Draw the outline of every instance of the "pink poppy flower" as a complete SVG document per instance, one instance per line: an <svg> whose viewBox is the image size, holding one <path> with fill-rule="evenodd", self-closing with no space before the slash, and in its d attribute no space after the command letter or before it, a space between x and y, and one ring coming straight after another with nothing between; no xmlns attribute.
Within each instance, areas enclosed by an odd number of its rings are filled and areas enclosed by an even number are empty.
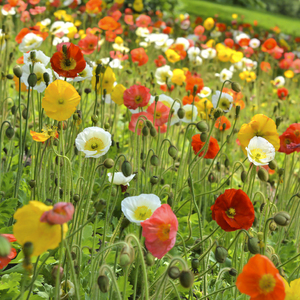
<svg viewBox="0 0 300 300"><path fill-rule="evenodd" d="M164 204L157 208L154 212L150 218L140 223L143 229L142 235L145 237L145 242L146 248L150 251L152 255L160 259L169 251L172 249L175 244L176 240L176 236L178 228L178 221L170 206L168 204Z"/></svg>
<svg viewBox="0 0 300 300"><path fill-rule="evenodd" d="M128 59L128 55L126 54L121 53L123 52L117 51L110 51L110 57L113 59L119 59L121 61L127 60Z"/></svg>
<svg viewBox="0 0 300 300"><path fill-rule="evenodd" d="M82 53L86 55L86 54L90 54L94 52L96 50L98 42L98 38L94 35L90 34L87 34L86 37L79 41L78 46L82 49Z"/></svg>
<svg viewBox="0 0 300 300"><path fill-rule="evenodd" d="M150 99L150 90L144 86L138 85L133 85L128 89L124 91L123 97L124 101L124 105L130 109L136 109L139 107L143 107L147 105Z"/></svg>
<svg viewBox="0 0 300 300"><path fill-rule="evenodd" d="M136 25L139 27L144 27L144 28L148 27L148 26L151 22L151 18L149 16L145 15L140 15L136 20Z"/></svg>
<svg viewBox="0 0 300 300"><path fill-rule="evenodd" d="M72 203L66 202L59 202L53 206L53 209L48 211L44 212L40 219L41 222L46 222L51 225L58 224L63 224L69 221L73 218L74 211L74 207Z"/></svg>
<svg viewBox="0 0 300 300"><path fill-rule="evenodd" d="M30 19L30 15L28 11L23 11L21 15L20 20L24 23L29 22L31 18Z"/></svg>
<svg viewBox="0 0 300 300"><path fill-rule="evenodd" d="M40 6L37 6L33 9L31 9L29 10L31 15L35 15L42 14L46 9L45 5L44 7Z"/></svg>
<svg viewBox="0 0 300 300"><path fill-rule="evenodd" d="M170 111L170 108L160 102L157 102L156 109L155 108L155 102L154 102L148 107L147 112L153 115L155 110L155 126L161 126L166 123L168 122L169 115Z"/></svg>
<svg viewBox="0 0 300 300"><path fill-rule="evenodd" d="M137 134L140 135L142 130L144 126L144 121L142 121L140 117L142 116L146 117L142 119L146 120L145 119L145 118L148 120L152 123L153 121L153 116L150 114L146 112L139 112L141 113L132 114L131 119L129 125L129 130L133 132L135 132L136 126L137 125ZM137 124L139 118L140 118L138 125Z"/></svg>
<svg viewBox="0 0 300 300"><path fill-rule="evenodd" d="M291 66L295 73L300 73L300 59L295 59L292 64L292 66Z"/></svg>

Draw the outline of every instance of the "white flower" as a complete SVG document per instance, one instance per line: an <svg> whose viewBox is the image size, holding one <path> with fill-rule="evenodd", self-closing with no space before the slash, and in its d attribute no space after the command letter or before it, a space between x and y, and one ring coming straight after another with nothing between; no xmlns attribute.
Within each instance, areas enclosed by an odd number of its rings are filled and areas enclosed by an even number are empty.
<svg viewBox="0 0 300 300"><path fill-rule="evenodd" d="M168 78L172 77L173 73L171 70L170 66L166 65L161 67L160 67L156 69L155 76L156 79L158 84L161 85L166 84Z"/></svg>
<svg viewBox="0 0 300 300"><path fill-rule="evenodd" d="M250 47L254 49L259 47L260 45L260 41L258 39L254 38L250 40L249 45Z"/></svg>
<svg viewBox="0 0 300 300"><path fill-rule="evenodd" d="M74 27L74 24L71 22L70 22L57 21L53 23L50 28L50 32L54 35L58 34L59 33L68 34L69 32L69 28Z"/></svg>
<svg viewBox="0 0 300 300"><path fill-rule="evenodd" d="M144 41L143 41L139 43L139 47L140 46L144 48L146 48L150 46L150 43L148 43Z"/></svg>
<svg viewBox="0 0 300 300"><path fill-rule="evenodd" d="M209 60L214 58L215 57L217 52L216 51L215 49L211 48L206 48L208 49L203 49L201 52L201 54L202 58L206 59L210 59Z"/></svg>
<svg viewBox="0 0 300 300"><path fill-rule="evenodd" d="M66 0L63 2L63 6L68 6L72 4L74 2L75 2L74 0ZM76 1L76 4L79 5L81 4L81 0L76 0Z"/></svg>
<svg viewBox="0 0 300 300"><path fill-rule="evenodd" d="M210 96L211 92L211 89L209 87L205 87L196 95L202 98L204 98Z"/></svg>
<svg viewBox="0 0 300 300"><path fill-rule="evenodd" d="M98 127L87 127L89 128L85 128L82 132L78 134L75 140L75 144L78 150L84 152L86 156L84 157L89 157L98 158L106 154L109 150L112 143L111 138L111 134L103 129Z"/></svg>
<svg viewBox="0 0 300 300"><path fill-rule="evenodd" d="M65 281L65 280L61 282L60 289L60 295L61 299L66 299L69 297L66 298L66 295L70 296L74 296L75 294L75 287L73 283L69 280L68 279L66 284ZM66 291L68 293L65 293L65 285L67 286Z"/></svg>
<svg viewBox="0 0 300 300"><path fill-rule="evenodd" d="M225 112L229 112L232 107L233 97L226 93L222 93L222 95L220 91L216 91L216 92L212 97L212 103L214 107L215 108L219 107ZM220 96L220 102L218 99L219 99ZM218 106L218 101L219 101L219 105ZM221 94L221 98L220 95L220 93Z"/></svg>
<svg viewBox="0 0 300 300"><path fill-rule="evenodd" d="M133 174L127 177L124 176L122 172L116 172L114 173L113 184L120 185L126 186L125 185L129 186L129 182L133 179L136 174ZM108 173L108 179L111 184L113 174L112 173Z"/></svg>
<svg viewBox="0 0 300 300"><path fill-rule="evenodd" d="M53 79L52 78L52 73L51 69L46 69L44 65L45 64L39 63L41 62L36 62L34 65L34 67L33 72L36 74L37 78L37 84L32 88L40 93L42 93L46 88L46 83L45 83L43 74L48 72L50 79L49 83L51 83ZM25 64L22 66L22 70L23 72L21 77L21 81L28 87L29 87L28 80L28 78L31 73L29 64Z"/></svg>
<svg viewBox="0 0 300 300"><path fill-rule="evenodd" d="M11 7L9 11L6 11L2 6L1 11L2 15L4 16L11 15L15 15L16 13L16 11L14 7Z"/></svg>
<svg viewBox="0 0 300 300"><path fill-rule="evenodd" d="M200 54L200 49L197 47L190 47L187 52L189 59L189 60L194 62Z"/></svg>
<svg viewBox="0 0 300 300"><path fill-rule="evenodd" d="M136 31L136 35L142 37L147 37L149 34L150 33L148 29L144 27L138 27Z"/></svg>
<svg viewBox="0 0 300 300"><path fill-rule="evenodd" d="M212 38L216 38L221 36L222 34L222 32L215 30L213 30L210 34Z"/></svg>
<svg viewBox="0 0 300 300"><path fill-rule="evenodd" d="M52 43L53 46L57 46L58 44L63 43L69 42L70 39L68 37L64 37L60 38L55 36Z"/></svg>
<svg viewBox="0 0 300 300"><path fill-rule="evenodd" d="M198 111L196 106L191 104L187 104L189 105L184 105L183 108L185 110L185 114L183 119L182 120L183 122L188 123L194 122L197 119Z"/></svg>
<svg viewBox="0 0 300 300"><path fill-rule="evenodd" d="M166 49L167 51L174 42L174 39L167 39L164 44L160 47L156 47L158 48L162 48L160 49L164 52L166 52Z"/></svg>
<svg viewBox="0 0 300 300"><path fill-rule="evenodd" d="M44 51L38 50L33 50L28 53L24 53L23 58L24 56L24 63L27 64L32 64L31 53L31 52L35 52L35 56L34 61L35 63L38 62L44 65L45 67L50 61L50 57L46 56L43 52Z"/></svg>
<svg viewBox="0 0 300 300"><path fill-rule="evenodd" d="M200 56L197 56L195 62L194 60L194 65L198 66L202 65L203 60L202 59Z"/></svg>
<svg viewBox="0 0 300 300"><path fill-rule="evenodd" d="M117 69L121 69L124 67L121 65L121 61L120 60L116 58L117 59L112 59L114 60L110 61L109 65L112 69L119 68Z"/></svg>
<svg viewBox="0 0 300 300"><path fill-rule="evenodd" d="M42 44L43 40L43 38L36 35L37 34L31 33L27 33L29 34L26 34L22 40L22 41L19 46L20 51L24 53L33 49L37 48Z"/></svg>
<svg viewBox="0 0 300 300"><path fill-rule="evenodd" d="M155 47L159 49L160 48L165 44L168 39L168 35L167 34L159 33L151 33L153 34L149 34L145 39L146 42L149 43L155 43Z"/></svg>
<svg viewBox="0 0 300 300"><path fill-rule="evenodd" d="M0 29L0 50L1 50L5 49L6 45L5 37L5 33L2 33L2 29Z"/></svg>
<svg viewBox="0 0 300 300"><path fill-rule="evenodd" d="M87 63L86 62L86 66L85 68L82 72L78 73L78 76L74 78L74 82L82 81L87 79L90 80L92 79L93 73L93 68Z"/></svg>
<svg viewBox="0 0 300 300"><path fill-rule="evenodd" d="M279 76L275 78L273 82L273 83L276 87L280 87L284 86L285 82L285 78L283 76Z"/></svg>
<svg viewBox="0 0 300 300"><path fill-rule="evenodd" d="M112 46L115 51L119 51L123 53L123 52L127 53L131 50L130 49L126 47L122 44L120 44L114 43Z"/></svg>
<svg viewBox="0 0 300 300"><path fill-rule="evenodd" d="M248 145L249 146L244 149L246 149L249 161L253 163L254 165L259 166L266 165L275 158L275 149L273 145L265 139L264 138L255 136L250 141Z"/></svg>
<svg viewBox="0 0 300 300"><path fill-rule="evenodd" d="M43 26L47 26L51 24L51 19L49 18L47 18L45 19L40 22Z"/></svg>
<svg viewBox="0 0 300 300"><path fill-rule="evenodd" d="M161 202L158 196L157 196L153 194L142 194L138 196L129 197L125 198L121 203L121 207L122 211L128 220L139 225L145 220L151 217L155 210L161 206Z"/></svg>
<svg viewBox="0 0 300 300"><path fill-rule="evenodd" d="M241 33L239 34L235 37L236 43L240 43L238 42L242 39L250 39L250 36L244 33Z"/></svg>
<svg viewBox="0 0 300 300"><path fill-rule="evenodd" d="M215 73L216 77L219 77L221 82L223 83L226 80L230 80L232 78L233 74L231 71L225 68L219 73L221 74L216 73L216 75Z"/></svg>
<svg viewBox="0 0 300 300"><path fill-rule="evenodd" d="M170 120L170 125L173 125L179 122L180 121L178 116L177 114L179 107L180 109L180 104L176 101L175 101L170 97L164 94L160 94L159 97L158 101L162 103L171 109L175 110ZM152 95L149 102L152 101L151 103L153 103L155 99L154 95L153 97Z"/></svg>
<svg viewBox="0 0 300 300"><path fill-rule="evenodd" d="M175 42L175 44L182 44L184 46L184 50L187 51L187 50L190 46L190 45L189 41L185 38L181 37L178 37Z"/></svg>

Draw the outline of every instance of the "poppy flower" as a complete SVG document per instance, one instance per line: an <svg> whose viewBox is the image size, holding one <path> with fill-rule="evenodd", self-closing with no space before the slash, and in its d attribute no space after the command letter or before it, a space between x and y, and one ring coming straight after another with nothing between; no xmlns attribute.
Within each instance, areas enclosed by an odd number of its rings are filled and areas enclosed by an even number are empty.
<svg viewBox="0 0 300 300"><path fill-rule="evenodd" d="M105 68L104 72L101 72L99 76L99 82L97 85L97 93L99 94L103 93L104 88L105 89L107 94L111 94L111 93L113 89L116 78L115 74L110 66L102 66L102 68ZM91 82L93 89L95 89L96 83L95 68L94 71L94 75Z"/></svg>
<svg viewBox="0 0 300 300"><path fill-rule="evenodd" d="M295 151L300 152L300 147L295 147L300 144L300 123L295 123L291 125L287 128L287 129L283 134L279 136L280 142L280 147L278 151L278 152L282 152L286 154L289 154L295 152Z"/></svg>
<svg viewBox="0 0 300 300"><path fill-rule="evenodd" d="M97 49L98 39L95 35L89 34L87 34L83 39L78 42L78 46L82 49L82 53L86 55L92 53Z"/></svg>
<svg viewBox="0 0 300 300"><path fill-rule="evenodd" d="M257 254L250 258L248 262L244 267L242 273L238 277L236 283L238 289L241 293L251 296L250 300L284 300L286 295L284 282L280 275L278 270L270 260L265 256Z"/></svg>
<svg viewBox="0 0 300 300"><path fill-rule="evenodd" d="M145 238L145 245L149 252L154 256L159 259L163 257L166 253L172 249L175 244L176 240L176 236L178 229L178 221L170 206L167 204L163 204L154 211L150 218L140 223L143 229L142 234Z"/></svg>
<svg viewBox="0 0 300 300"><path fill-rule="evenodd" d="M134 114L131 115L131 119L129 123L129 130L133 132L135 132L137 126L137 134L140 135L142 130L144 126L147 126L143 120L149 120L152 124L153 122L153 117L150 113L146 112L142 112ZM138 121L138 125L137 123Z"/></svg>
<svg viewBox="0 0 300 300"><path fill-rule="evenodd" d="M195 103L200 101L200 98L197 96L194 97L193 95L187 95L183 97L182 102L184 106L188 104L192 104L193 102Z"/></svg>
<svg viewBox="0 0 300 300"><path fill-rule="evenodd" d="M47 140L52 137L52 138L57 139L58 137L59 136L57 130L56 132L56 127L44 126L41 133L40 133L30 130L30 135L31 135L33 140L37 142L41 142L43 143Z"/></svg>
<svg viewBox="0 0 300 300"><path fill-rule="evenodd" d="M262 50L263 52L267 52L273 50L277 45L277 43L275 39L271 38L267 39L262 45Z"/></svg>
<svg viewBox="0 0 300 300"><path fill-rule="evenodd" d="M0 256L0 270L4 269L10 262L12 259L16 257L17 253L15 249L13 248L11 248L10 253L6 256ZM1 236L5 238L11 243L16 241L16 239L13 234L1 234Z"/></svg>
<svg viewBox="0 0 300 300"><path fill-rule="evenodd" d="M63 224L68 222L68 221L72 220L74 212L74 207L72 203L68 202L59 202L54 205L52 209L43 213L40 219L41 222L46 222L51 225L58 224L62 225Z"/></svg>
<svg viewBox="0 0 300 300"><path fill-rule="evenodd" d="M141 15L136 19L136 23L137 27L140 27L147 28L148 26L151 22L151 18L149 16L145 15Z"/></svg>
<svg viewBox="0 0 300 300"><path fill-rule="evenodd" d="M128 89L124 91L123 97L124 101L124 105L130 109L136 109L139 107L143 107L147 105L149 101L151 96L150 91L149 89L143 86L137 85L133 85Z"/></svg>
<svg viewBox="0 0 300 300"><path fill-rule="evenodd" d="M229 232L238 230L243 229L248 230L252 226L255 217L253 205L247 194L243 191L239 189L228 189L216 199L215 204L211 206L212 214L212 219L216 221L217 223L224 231Z"/></svg>
<svg viewBox="0 0 300 300"><path fill-rule="evenodd" d="M131 51L131 55L132 61L133 63L138 62L138 66L141 66L147 63L149 58L144 49L145 48L136 48Z"/></svg>
<svg viewBox="0 0 300 300"><path fill-rule="evenodd" d="M166 65L166 60L163 55L159 55L157 59L154 60L156 67L161 67L165 65Z"/></svg>
<svg viewBox="0 0 300 300"><path fill-rule="evenodd" d="M230 121L224 116L222 116L218 118L217 119L215 123L215 128L219 129L221 131L225 131L229 129L230 129L231 125Z"/></svg>
<svg viewBox="0 0 300 300"><path fill-rule="evenodd" d="M289 284L282 276L283 282L284 280L286 296L285 300L293 300L300 299L300 278L294 280Z"/></svg>
<svg viewBox="0 0 300 300"><path fill-rule="evenodd" d="M112 31L120 27L122 25L116 21L115 20L115 19L109 16L105 16L107 17L102 18L98 23L99 28L103 30L110 30Z"/></svg>
<svg viewBox="0 0 300 300"><path fill-rule="evenodd" d="M233 48L234 44L234 43L233 39L229 38L228 38L224 40L225 45L230 48Z"/></svg>
<svg viewBox="0 0 300 300"><path fill-rule="evenodd" d="M81 49L77 46L71 43L61 43L57 45L57 52L53 54L53 55L50 61L52 69L56 72L62 77L73 78L77 77L78 73L82 72L86 66L86 62L83 56Z"/></svg>
<svg viewBox="0 0 300 300"><path fill-rule="evenodd" d="M287 89L283 87L284 88L279 88L277 91L278 98L282 100L286 100L286 98L288 95L288 89Z"/></svg>
<svg viewBox="0 0 300 300"><path fill-rule="evenodd" d="M285 70L289 69L292 65L293 61L292 59L285 58L283 59L279 62L279 67L284 70Z"/></svg>
<svg viewBox="0 0 300 300"><path fill-rule="evenodd" d="M97 14L101 12L102 10L102 6L103 4L101 0L89 0L86 4L86 12L90 14Z"/></svg>
<svg viewBox="0 0 300 300"><path fill-rule="evenodd" d="M159 101L157 102L158 103L154 102L147 108L147 112L154 116L155 113L155 126L161 126L166 123L168 122L169 115L170 111L170 108L164 104ZM156 104L156 108L155 106Z"/></svg>
<svg viewBox="0 0 300 300"><path fill-rule="evenodd" d="M123 52L117 51L110 51L110 56L111 58L121 60L119 61L124 61L128 59L128 55L126 54L121 53Z"/></svg>
<svg viewBox="0 0 300 300"><path fill-rule="evenodd" d="M204 158L208 159L212 159L216 156L220 149L218 143L216 139L212 137L210 137L208 148ZM192 145L195 155L202 149L205 143L206 142L202 142L200 138L200 134L197 134L192 137L192 141L191 145ZM203 151L198 154L199 158L200 157L203 155L204 151Z"/></svg>
<svg viewBox="0 0 300 300"><path fill-rule="evenodd" d="M199 26L196 26L194 30L194 34L200 37L201 36L202 36L205 30L205 28L201 25L197 25Z"/></svg>
<svg viewBox="0 0 300 300"><path fill-rule="evenodd" d="M260 67L262 71L267 73L271 70L271 66L270 63L263 61L262 63L261 61Z"/></svg>
<svg viewBox="0 0 300 300"><path fill-rule="evenodd" d="M200 93L200 92L204 86L203 79L199 77L195 76L189 76L191 77L187 77L186 82L186 91L190 91L192 94L194 91L194 86L197 86L196 93Z"/></svg>

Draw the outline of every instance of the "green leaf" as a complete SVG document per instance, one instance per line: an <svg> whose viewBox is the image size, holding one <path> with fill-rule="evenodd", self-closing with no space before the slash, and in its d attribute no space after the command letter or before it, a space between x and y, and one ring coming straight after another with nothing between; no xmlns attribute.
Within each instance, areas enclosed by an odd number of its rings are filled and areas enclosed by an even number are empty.
<svg viewBox="0 0 300 300"><path fill-rule="evenodd" d="M127 280L126 284L126 288L125 295L126 293L125 299L128 299L133 293L133 287ZM121 292L123 293L124 290L124 286L125 280L124 276L120 276L118 279L117 283L120 291Z"/></svg>
<svg viewBox="0 0 300 300"><path fill-rule="evenodd" d="M14 214L16 210L18 203L18 199L16 198L9 198L11 199L7 199L0 203L0 227L6 227L7 223L9 220Z"/></svg>

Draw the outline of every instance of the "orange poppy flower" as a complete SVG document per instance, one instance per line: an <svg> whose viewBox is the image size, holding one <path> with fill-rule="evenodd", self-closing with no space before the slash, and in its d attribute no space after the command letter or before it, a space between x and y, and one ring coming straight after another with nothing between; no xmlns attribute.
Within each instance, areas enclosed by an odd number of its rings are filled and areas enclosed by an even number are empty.
<svg viewBox="0 0 300 300"><path fill-rule="evenodd" d="M198 86L197 87L196 93L198 93L202 90L204 86L203 79L199 77L195 76L189 76L191 77L187 77L186 82L186 91L191 91L189 92L193 93L194 86Z"/></svg>
<svg viewBox="0 0 300 300"><path fill-rule="evenodd" d="M17 252L16 249L12 248L11 247L10 253L6 256L0 256L0 270L4 269L10 262L11 260L17 256ZM15 242L16 240L15 236L12 234L0 234L0 235L8 240L8 242Z"/></svg>
<svg viewBox="0 0 300 300"><path fill-rule="evenodd" d="M278 270L270 260L265 256L257 254L252 257L244 267L242 273L238 277L236 283L238 289L241 293L251 296L250 300L285 300L285 287L284 282L280 275Z"/></svg>
<svg viewBox="0 0 300 300"><path fill-rule="evenodd" d="M144 49L145 48L136 48L138 49L133 49L131 52L131 57L133 62L138 62L138 66L141 66L147 63L149 58Z"/></svg>
<svg viewBox="0 0 300 300"><path fill-rule="evenodd" d="M98 38L95 35L91 34L87 34L83 39L79 41L78 46L82 49L82 53L86 55L89 54L93 53L96 50L98 42Z"/></svg>
<svg viewBox="0 0 300 300"><path fill-rule="evenodd" d="M271 66L270 63L263 61L262 63L261 61L260 67L262 71L267 73L271 70Z"/></svg>
<svg viewBox="0 0 300 300"><path fill-rule="evenodd" d="M195 100L193 96L194 95L188 95L190 96L185 95L187 96L184 96L182 100L183 104L183 105L192 104L194 99L194 102L196 102L200 101L200 98L197 96L195 96Z"/></svg>
<svg viewBox="0 0 300 300"><path fill-rule="evenodd" d="M233 105L236 106L240 106L241 109L243 109L245 108L245 104L243 100L242 101L243 95L241 92L238 93L234 91L231 89L227 88L223 88L223 93L226 93L230 95L231 97L232 95L233 101Z"/></svg>
<svg viewBox="0 0 300 300"><path fill-rule="evenodd" d="M15 87L16 91L19 91L19 78L14 75L13 80L15 84ZM21 83L21 92L23 92L27 91L27 87L22 81Z"/></svg>
<svg viewBox="0 0 300 300"><path fill-rule="evenodd" d="M62 77L73 78L77 77L78 73L82 72L86 68L86 63L80 48L72 43L62 43L57 45L57 52L53 54L53 55L50 61L52 69L56 72Z"/></svg>
<svg viewBox="0 0 300 300"><path fill-rule="evenodd" d="M175 51L180 57L181 61L182 60L186 57L187 54L185 50L184 49L184 45L182 44L175 44L171 45L169 49L171 49Z"/></svg>
<svg viewBox="0 0 300 300"><path fill-rule="evenodd" d="M105 16L107 17L102 18L98 23L99 28L103 30L114 30L120 27L121 25L121 24L115 21L115 19L109 16Z"/></svg>
<svg viewBox="0 0 300 300"><path fill-rule="evenodd" d="M96 14L100 13L102 10L102 1L100 0L89 0L86 4L86 11L87 13Z"/></svg>
<svg viewBox="0 0 300 300"><path fill-rule="evenodd" d="M231 125L230 121L224 116L222 116L218 118L217 119L214 126L221 131L225 131L230 129ZM225 123L225 127L224 125Z"/></svg>
<svg viewBox="0 0 300 300"><path fill-rule="evenodd" d="M35 26L33 27L27 28L23 28L18 34L15 39L15 41L19 44L20 44L25 36L26 35L29 33L33 33L37 35L38 36L42 37L44 41L47 38L48 34L47 32L41 32L39 26Z"/></svg>
<svg viewBox="0 0 300 300"><path fill-rule="evenodd" d="M271 38L268 39L264 42L262 46L262 50L263 52L267 52L273 50L277 45L277 43L275 39Z"/></svg>
<svg viewBox="0 0 300 300"><path fill-rule="evenodd" d="M220 149L218 143L216 139L212 137L210 137L209 145L206 153L204 157L204 158L208 159L212 159L216 156ZM197 134L192 137L192 142L191 144L193 148L195 155L202 149L205 143L206 142L202 142L200 138L200 134ZM204 154L204 150L197 155L200 157Z"/></svg>

